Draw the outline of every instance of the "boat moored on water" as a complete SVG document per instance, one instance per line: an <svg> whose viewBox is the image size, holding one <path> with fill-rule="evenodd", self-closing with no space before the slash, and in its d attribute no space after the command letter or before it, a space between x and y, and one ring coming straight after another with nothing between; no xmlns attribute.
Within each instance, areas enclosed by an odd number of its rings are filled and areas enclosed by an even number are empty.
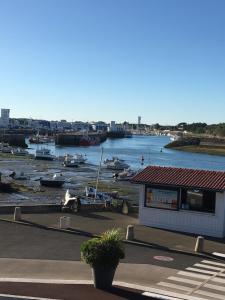
<svg viewBox="0 0 225 300"><path fill-rule="evenodd" d="M55 156L51 154L50 150L46 148L41 148L43 149L37 149L35 155L35 159L40 160L54 160L55 158Z"/></svg>
<svg viewBox="0 0 225 300"><path fill-rule="evenodd" d="M42 178L40 179L40 183L42 186L53 187L62 187L62 186L65 182L65 178L61 175L63 174L54 174L52 178L47 178L49 177Z"/></svg>

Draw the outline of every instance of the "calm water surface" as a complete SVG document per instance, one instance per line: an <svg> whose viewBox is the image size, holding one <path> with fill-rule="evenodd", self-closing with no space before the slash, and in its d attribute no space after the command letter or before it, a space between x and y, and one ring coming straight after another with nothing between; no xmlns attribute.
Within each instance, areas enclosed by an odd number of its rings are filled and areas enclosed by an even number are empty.
<svg viewBox="0 0 225 300"><path fill-rule="evenodd" d="M67 153L72 154L78 153L87 154L88 163L99 164L101 152L101 148L103 147L103 160L115 156L125 160L132 168L139 169L141 166L141 157L144 156L144 166L151 165L170 166L192 168L199 169L220 170L225 171L225 156L219 156L186 152L163 148L166 144L170 142L169 138L165 136L135 136L131 138L117 139L109 139L99 146L81 147L61 147L50 144L42 146L43 145L29 145L31 153L34 153L36 148L47 147L57 156L62 156Z"/></svg>

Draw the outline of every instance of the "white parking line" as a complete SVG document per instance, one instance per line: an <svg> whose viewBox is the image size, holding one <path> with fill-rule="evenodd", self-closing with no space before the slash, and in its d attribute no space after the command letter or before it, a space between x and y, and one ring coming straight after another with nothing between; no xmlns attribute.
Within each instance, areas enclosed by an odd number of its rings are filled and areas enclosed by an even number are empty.
<svg viewBox="0 0 225 300"><path fill-rule="evenodd" d="M173 276L171 276L166 279L171 280L179 282L186 283L194 285L198 285L202 283L201 281L187 279L185 278Z"/></svg>
<svg viewBox="0 0 225 300"><path fill-rule="evenodd" d="M197 274L193 272L179 271L178 274L179 275L191 277L202 279L206 280L210 278L211 276L199 274Z"/></svg>
<svg viewBox="0 0 225 300"><path fill-rule="evenodd" d="M203 295L204 296L211 297L212 299L216 299L225 300L225 295L218 294L205 291L201 290L197 290L196 292L195 290L195 294Z"/></svg>
<svg viewBox="0 0 225 300"><path fill-rule="evenodd" d="M212 261L204 260L200 262L202 262L203 263L217 266L225 267L225 264L223 263L216 262Z"/></svg>
<svg viewBox="0 0 225 300"><path fill-rule="evenodd" d="M223 268L216 267L212 266L199 263L197 263L193 265L197 267L205 268L217 271L225 271L225 269Z"/></svg>
<svg viewBox="0 0 225 300"><path fill-rule="evenodd" d="M216 256L222 257L225 258L225 254L223 253L215 252L211 253Z"/></svg>
<svg viewBox="0 0 225 300"><path fill-rule="evenodd" d="M166 287L176 289L185 291L190 292L194 289L184 286L175 284L164 282L159 282L157 285Z"/></svg>
<svg viewBox="0 0 225 300"><path fill-rule="evenodd" d="M225 287L224 286L220 286L211 284L208 284L208 283L204 285L204 287L217 290L220 291L225 292ZM225 296L224 297L225 299Z"/></svg>
<svg viewBox="0 0 225 300"><path fill-rule="evenodd" d="M213 271L205 270L197 268L191 267L187 267L186 270L196 272L205 274L214 275L218 273L219 272Z"/></svg>

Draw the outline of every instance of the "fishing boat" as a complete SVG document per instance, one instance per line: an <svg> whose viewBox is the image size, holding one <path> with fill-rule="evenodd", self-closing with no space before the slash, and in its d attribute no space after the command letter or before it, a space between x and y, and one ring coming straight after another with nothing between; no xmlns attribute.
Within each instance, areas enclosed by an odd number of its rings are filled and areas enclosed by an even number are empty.
<svg viewBox="0 0 225 300"><path fill-rule="evenodd" d="M35 155L35 159L40 160L51 160L55 159L55 156L51 154L50 150L46 148L41 148L43 149L37 149Z"/></svg>
<svg viewBox="0 0 225 300"><path fill-rule="evenodd" d="M65 182L65 178L61 175L63 174L54 174L52 178L47 178L49 177L43 178L40 179L40 183L42 186L53 187L62 187L62 186Z"/></svg>
<svg viewBox="0 0 225 300"><path fill-rule="evenodd" d="M74 158L72 155L67 154L64 159L63 166L68 167L78 167L79 165L79 164Z"/></svg>
<svg viewBox="0 0 225 300"><path fill-rule="evenodd" d="M20 156L25 156L29 154L29 152L28 151L21 148L14 148L16 149L12 149L11 152L13 155Z"/></svg>
<svg viewBox="0 0 225 300"><path fill-rule="evenodd" d="M136 176L137 171L131 170L129 167L128 169L124 169L122 172L114 173L113 176L114 179L120 181L127 181L131 179L135 174Z"/></svg>

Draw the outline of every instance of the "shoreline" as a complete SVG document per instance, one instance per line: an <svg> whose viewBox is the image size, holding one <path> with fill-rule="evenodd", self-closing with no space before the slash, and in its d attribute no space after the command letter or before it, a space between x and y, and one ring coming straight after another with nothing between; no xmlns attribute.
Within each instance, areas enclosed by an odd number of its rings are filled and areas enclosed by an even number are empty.
<svg viewBox="0 0 225 300"><path fill-rule="evenodd" d="M215 147L207 146L203 146L199 145L199 146L190 145L190 146L171 147L170 148L170 149L175 150L181 151L194 153L198 153L210 155L223 156L225 156L225 148Z"/></svg>

